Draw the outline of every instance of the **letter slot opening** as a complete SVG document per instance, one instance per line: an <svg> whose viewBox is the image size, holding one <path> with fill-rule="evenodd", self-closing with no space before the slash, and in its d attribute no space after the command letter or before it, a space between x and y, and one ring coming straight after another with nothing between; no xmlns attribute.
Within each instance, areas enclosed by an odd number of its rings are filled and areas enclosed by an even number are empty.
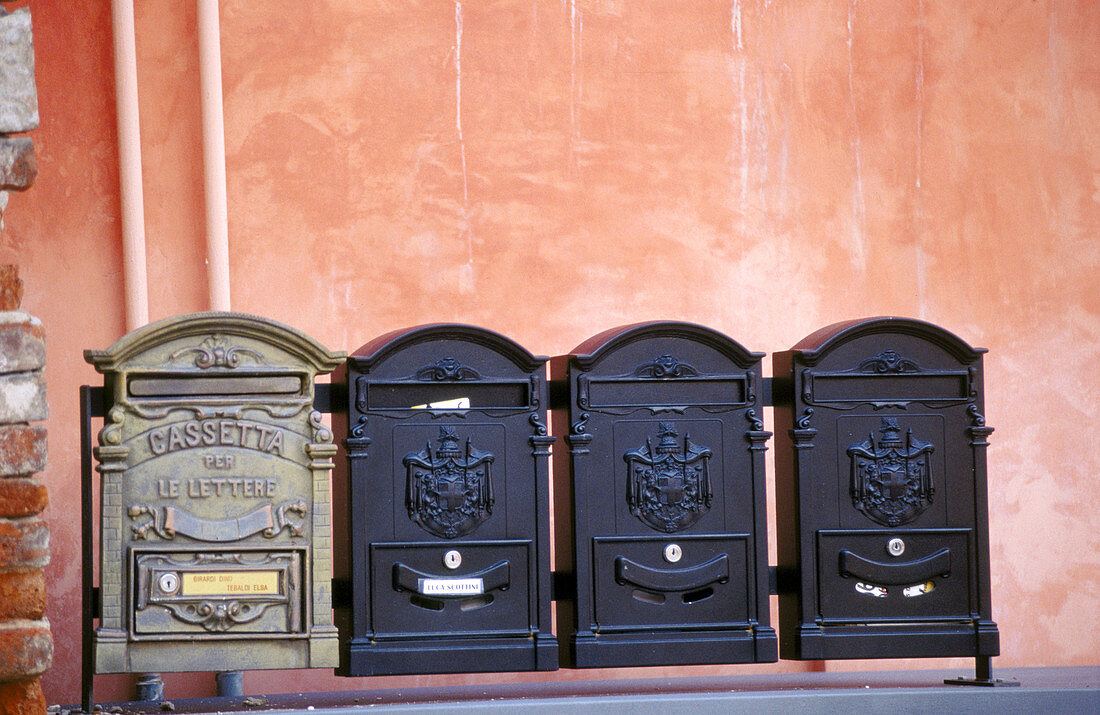
<svg viewBox="0 0 1100 715"><path fill-rule="evenodd" d="M405 383L371 383L368 395L368 409L443 409L526 408L530 406L530 385L526 382L463 382L442 384L409 382ZM469 407L435 406L441 403L458 403L462 401Z"/></svg>
<svg viewBox="0 0 1100 715"><path fill-rule="evenodd" d="M295 374L200 376L157 374L132 375L128 383L129 395L133 397L160 399L229 396L237 397L258 396L294 396L302 393L303 377Z"/></svg>

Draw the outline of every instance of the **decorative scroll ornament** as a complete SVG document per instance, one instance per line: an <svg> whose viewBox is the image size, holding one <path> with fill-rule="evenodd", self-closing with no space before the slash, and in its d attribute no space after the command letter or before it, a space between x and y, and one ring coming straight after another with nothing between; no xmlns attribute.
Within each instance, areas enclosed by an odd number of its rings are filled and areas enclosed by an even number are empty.
<svg viewBox="0 0 1100 715"><path fill-rule="evenodd" d="M668 354L664 354L647 363L637 366L633 373L635 377L662 378L696 377L700 374L694 367L688 364L679 362L677 358Z"/></svg>
<svg viewBox="0 0 1100 715"><path fill-rule="evenodd" d="M190 347L179 350L172 354L169 359L174 360L186 354L197 353L194 360L195 366L201 369L207 369L212 367L229 368L235 368L239 365L242 356L250 357L260 364L266 363L262 355L252 350L237 346L230 346L224 336L214 335L207 338L197 347Z"/></svg>
<svg viewBox="0 0 1100 715"><path fill-rule="evenodd" d="M212 542L229 542L241 540L260 532L265 538L273 538L286 528L292 536L301 536L303 532L302 522L290 517L291 512L305 518L308 510L303 499L278 505L268 504L240 517L225 519L203 519L175 506L165 506L161 508L144 504L135 504L128 508L128 516L135 521L143 516L149 519L131 527L135 540L148 539L151 531L165 540L173 540L177 534L201 541Z"/></svg>
<svg viewBox="0 0 1100 715"><path fill-rule="evenodd" d="M915 361L903 357L894 350L886 350L875 356L863 360L858 367L859 372L885 374L917 373L923 370Z"/></svg>
<svg viewBox="0 0 1100 715"><path fill-rule="evenodd" d="M168 609L177 619L203 627L207 631L215 633L224 632L236 625L250 622L260 618L271 603L243 603L237 600L215 600L211 599L197 602L185 602L181 603L167 602L159 604Z"/></svg>
<svg viewBox="0 0 1100 715"><path fill-rule="evenodd" d="M654 529L668 534L690 527L710 509L713 497L709 476L708 466L712 451L708 448L692 443L688 434L680 441L672 423L660 422L655 446L649 437L644 447L626 452L622 457L628 466L627 499L632 514Z"/></svg>
<svg viewBox="0 0 1100 715"><path fill-rule="evenodd" d="M478 380L482 377L478 371L461 363L452 357L447 356L432 365L421 368L415 374L417 380L447 381Z"/></svg>
<svg viewBox="0 0 1100 715"><path fill-rule="evenodd" d="M470 534L491 515L494 502L491 478L491 465L495 458L493 454L472 447L468 438L463 449L459 447L459 438L454 427L441 426L438 440L441 445L433 452L430 442L423 451L406 455L403 460L407 473L406 506L410 519L431 534L449 539Z"/></svg>
<svg viewBox="0 0 1100 715"><path fill-rule="evenodd" d="M904 442L899 435L901 429L896 418L883 417L880 429L881 436L876 442L872 433L865 442L849 445L847 452L851 459L851 494L854 506L874 522L890 527L896 527L913 521L931 504L934 491L932 480L930 455L934 452L934 445L914 438L911 429L907 430Z"/></svg>
<svg viewBox="0 0 1100 715"><path fill-rule="evenodd" d="M313 438L316 443L329 443L333 441L333 434L323 422L322 414L315 410L310 412L308 419L313 431Z"/></svg>

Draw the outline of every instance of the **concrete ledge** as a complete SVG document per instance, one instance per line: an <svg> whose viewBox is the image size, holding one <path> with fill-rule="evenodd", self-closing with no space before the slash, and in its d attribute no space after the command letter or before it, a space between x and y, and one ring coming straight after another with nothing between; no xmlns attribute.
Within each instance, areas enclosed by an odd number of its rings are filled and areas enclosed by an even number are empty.
<svg viewBox="0 0 1100 715"><path fill-rule="evenodd" d="M586 681L333 692L225 698L177 699L166 693L176 713L242 712L288 715L322 715L326 713L460 713L518 714L571 712L627 713L631 715L785 712L857 712L861 714L916 712L1100 712L1100 666L1053 668L993 668L996 678L1019 680L1021 686L1002 688L947 686L943 679L974 675L965 669L892 672L824 672L734 676ZM160 702L119 704L123 713L163 713ZM103 704L108 711L114 704Z"/></svg>

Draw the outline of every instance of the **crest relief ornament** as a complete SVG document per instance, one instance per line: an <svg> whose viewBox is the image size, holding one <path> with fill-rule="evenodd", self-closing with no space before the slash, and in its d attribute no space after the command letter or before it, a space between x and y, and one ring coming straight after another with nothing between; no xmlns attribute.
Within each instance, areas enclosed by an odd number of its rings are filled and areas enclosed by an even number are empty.
<svg viewBox="0 0 1100 715"><path fill-rule="evenodd" d="M402 459L407 472L406 503L409 518L422 528L436 536L451 539L470 534L491 516L494 503L491 472L494 455L472 446L469 439L460 447L461 439L453 426L441 426L436 450L429 442L423 451L408 454Z"/></svg>
<svg viewBox="0 0 1100 715"><path fill-rule="evenodd" d="M708 468L712 452L709 448L693 443L686 432L682 440L671 422L659 422L656 445L649 437L643 447L626 452L623 456L628 468L627 499L631 513L653 529L666 533L673 533L690 527L710 509L713 497Z"/></svg>
<svg viewBox="0 0 1100 715"><path fill-rule="evenodd" d="M896 417L883 417L879 431L881 436L877 439L870 433L867 440L848 446L847 453L851 460L851 494L854 507L876 523L890 527L896 527L914 521L932 502L934 491L930 456L934 451L934 445L915 438L911 429L906 429L904 440L900 435L902 430Z"/></svg>

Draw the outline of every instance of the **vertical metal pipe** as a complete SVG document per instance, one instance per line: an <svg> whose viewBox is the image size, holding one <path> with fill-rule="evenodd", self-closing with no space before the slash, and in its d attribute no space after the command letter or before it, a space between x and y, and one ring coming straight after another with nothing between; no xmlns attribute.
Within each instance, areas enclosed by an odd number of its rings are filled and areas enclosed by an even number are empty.
<svg viewBox="0 0 1100 715"><path fill-rule="evenodd" d="M134 13L132 0L112 0L112 19L115 73L121 216L126 323L127 330L130 331L149 323L146 255L141 156Z"/></svg>
<svg viewBox="0 0 1100 715"><path fill-rule="evenodd" d="M238 697L243 695L243 672L239 671L225 671L216 673L215 679L216 685L216 695L219 697Z"/></svg>
<svg viewBox="0 0 1100 715"><path fill-rule="evenodd" d="M210 310L230 310L230 293L226 173L220 42L220 25L218 0L198 0L198 23L205 204L209 304Z"/></svg>

